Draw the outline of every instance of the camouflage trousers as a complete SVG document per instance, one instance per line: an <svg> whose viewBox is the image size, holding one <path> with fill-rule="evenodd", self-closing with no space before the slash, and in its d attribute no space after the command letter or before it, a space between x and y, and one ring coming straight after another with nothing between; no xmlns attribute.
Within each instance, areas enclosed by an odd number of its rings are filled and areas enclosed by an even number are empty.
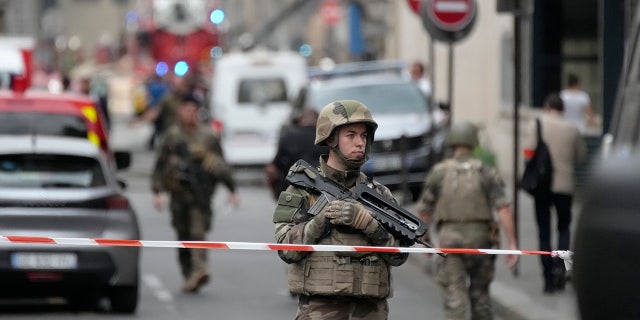
<svg viewBox="0 0 640 320"><path fill-rule="evenodd" d="M467 310L470 305L472 320L489 320L493 318L489 288L495 273L495 255L476 255L452 254L444 258L439 258L436 278L443 291L444 298L445 320L467 320ZM445 248L487 248L491 246L489 231L489 224L485 222L473 222L457 223L449 222L440 224L438 234L439 246Z"/></svg>
<svg viewBox="0 0 640 320"><path fill-rule="evenodd" d="M170 202L171 220L172 225L176 232L178 241L204 241L206 237L206 233L210 229L212 214L210 210L206 212L195 205L195 201L187 195L172 194ZM193 271L202 270L207 270L207 249L186 249L180 248L178 251L178 259L183 277L187 278Z"/></svg>
<svg viewBox="0 0 640 320"><path fill-rule="evenodd" d="M336 320L386 320L388 317L388 305L386 299L376 299L354 298L337 296L333 297L311 296L307 296L301 295L299 299L298 311L295 320L323 320L327 319Z"/></svg>

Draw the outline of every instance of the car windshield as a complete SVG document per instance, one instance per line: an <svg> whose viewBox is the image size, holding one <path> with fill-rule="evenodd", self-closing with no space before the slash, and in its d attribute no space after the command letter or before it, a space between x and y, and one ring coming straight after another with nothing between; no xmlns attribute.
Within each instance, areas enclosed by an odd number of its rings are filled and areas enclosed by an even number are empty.
<svg viewBox="0 0 640 320"><path fill-rule="evenodd" d="M85 122L81 117L68 114L53 114L39 113L17 112L0 112L0 123L3 123L0 127L0 134L33 134L78 137L87 138L87 127Z"/></svg>
<svg viewBox="0 0 640 320"><path fill-rule="evenodd" d="M285 83L283 79L277 78L269 78L265 79L245 79L240 82L238 94L238 102L243 103L280 102L287 101L287 96Z"/></svg>
<svg viewBox="0 0 640 320"><path fill-rule="evenodd" d="M13 155L4 155L0 156L0 187L23 188L87 188L107 185L99 162L92 158L76 156L60 155L26 154L15 154Z"/></svg>
<svg viewBox="0 0 640 320"><path fill-rule="evenodd" d="M374 114L389 113L426 113L428 110L427 105L427 101L417 88L407 83L390 83L388 84L376 84L356 86L348 86L336 88L317 88L317 90L310 90L309 97L310 104L315 108L319 110L327 104L333 101L344 99L351 99L363 102Z"/></svg>

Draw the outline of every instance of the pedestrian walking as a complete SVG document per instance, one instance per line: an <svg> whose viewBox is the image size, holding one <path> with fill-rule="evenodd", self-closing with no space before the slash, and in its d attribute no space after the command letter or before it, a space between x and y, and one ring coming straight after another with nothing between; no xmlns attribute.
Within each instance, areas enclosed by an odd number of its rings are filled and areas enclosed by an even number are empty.
<svg viewBox="0 0 640 320"><path fill-rule="evenodd" d="M586 157L586 146L577 127L563 116L564 108L563 100L556 94L551 94L546 99L543 113L540 119L542 138L547 144L551 158L553 170L551 189L546 192L539 192L534 195L535 210L538 229L539 249L545 251L551 251L551 206L554 206L557 218L557 250L570 250L570 226L572 218L572 203L575 190L574 173L575 165L583 161ZM561 259L553 259L547 255L541 255L544 283L543 293L552 293L564 289L566 280L565 269ZM525 158L531 157L537 143L537 131L536 126L532 125L524 145L525 149Z"/></svg>
<svg viewBox="0 0 640 320"><path fill-rule="evenodd" d="M279 251L279 255L289 266L289 289L291 293L300 295L296 319L388 319L388 300L392 293L390 268L404 263L409 255L398 253L345 252L321 252ZM320 197L321 193L291 185L280 194L273 218L275 225L275 238L278 243L295 244L350 245L400 246L401 242L380 225L373 217L371 212L357 201L348 199L331 201L315 217L307 213ZM329 153L319 159L319 174L347 188L353 188L359 184L368 184L382 196L395 202L389 189L361 173L361 167L368 159L377 125L367 107L357 100L341 100L330 103L322 109L317 122L315 144L329 146ZM293 172L301 168L292 167Z"/></svg>
<svg viewBox="0 0 640 320"><path fill-rule="evenodd" d="M165 202L162 192L169 193L169 206L171 213L171 223L176 232L178 241L204 241L207 233L211 227L213 216L211 201L217 182L222 182L230 192L229 200L233 205L238 203L235 185L230 168L224 160L217 136L207 127L200 122L197 115L200 103L193 95L185 95L179 101L178 113L179 122L167 131L152 174L152 189L154 196L154 208L161 210ZM178 256L182 274L185 280L181 289L185 292L196 292L209 281L206 249L178 249Z"/></svg>
<svg viewBox="0 0 640 320"><path fill-rule="evenodd" d="M170 91L170 87L163 77L156 74L154 74L146 81L145 86L146 96L148 97L145 110L150 110L158 108L164 96ZM153 121L153 131L147 143L148 150L152 150L155 146L156 140L159 139L164 129L163 117L157 115Z"/></svg>
<svg viewBox="0 0 640 320"><path fill-rule="evenodd" d="M155 141L159 137L163 137L167 129L179 123L178 107L182 99L186 96L191 96L195 97L192 82L184 76L173 75L170 79L170 86L169 90L160 96L154 107L146 109L144 113L139 117L131 122L133 123L146 122L153 122L158 127L155 128L148 146L151 150L155 145Z"/></svg>
<svg viewBox="0 0 640 320"><path fill-rule="evenodd" d="M279 139L277 152L272 162L265 167L273 196L277 201L280 192L285 191L288 185L285 179L290 167L298 160L301 159L314 166L318 167L320 156L324 153L328 153L328 148L314 145L315 135L315 129L318 116L318 112L311 108L303 108L295 120L294 125L284 127Z"/></svg>
<svg viewBox="0 0 640 320"><path fill-rule="evenodd" d="M453 148L452 157L439 162L427 175L417 209L422 219L433 224L436 228L440 248L499 248L501 226L507 241L507 249L517 250L514 223L509 201L506 197L504 183L495 169L473 155L473 150L478 144L477 128L468 122L459 122L452 125L447 140L448 145ZM436 277L444 296L444 309L447 320L467 319L468 305L470 305L471 319L493 319L489 288L495 273L495 255L474 255L461 254L438 258ZM518 259L518 255L506 255L507 267L514 267ZM497 222L493 212L497 211Z"/></svg>
<svg viewBox="0 0 640 320"><path fill-rule="evenodd" d="M568 74L567 87L560 92L560 96L564 103L565 108L564 115L565 118L576 126L583 135L587 129L587 127L595 122L595 116L591 104L591 100L589 94L583 90L580 80L575 74Z"/></svg>
<svg viewBox="0 0 640 320"><path fill-rule="evenodd" d="M427 97L431 96L432 91L430 79L427 76L424 63L416 61L411 64L410 68L410 72L411 78L425 96Z"/></svg>

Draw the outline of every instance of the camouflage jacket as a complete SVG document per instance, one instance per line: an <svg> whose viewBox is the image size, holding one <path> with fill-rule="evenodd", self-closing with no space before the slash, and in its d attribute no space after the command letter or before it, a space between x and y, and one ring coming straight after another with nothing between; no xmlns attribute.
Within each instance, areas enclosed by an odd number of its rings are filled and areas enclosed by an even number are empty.
<svg viewBox="0 0 640 320"><path fill-rule="evenodd" d="M492 209L498 209L509 204L505 191L504 183L495 168L483 164L481 160L475 158L470 154L460 154L437 164L429 173L424 183L422 194L417 204L417 211L435 216L434 222L447 221L466 221L493 220ZM468 176L475 168L479 174L479 178L477 183L466 181L451 181L457 176L451 171L461 171Z"/></svg>
<svg viewBox="0 0 640 320"><path fill-rule="evenodd" d="M230 166L225 162L218 137L211 130L199 124L193 132L186 132L183 127L175 125L170 127L166 134L153 170L151 184L153 193L164 191L177 194L190 191L191 186L186 175L187 167L191 164L206 174L203 184L199 186L210 197L213 193L217 182L221 180L231 192L235 191L235 184ZM187 154L180 152L180 147L186 147Z"/></svg>
<svg viewBox="0 0 640 320"><path fill-rule="evenodd" d="M318 194L312 194L305 190L294 186L289 186L286 191L282 192L274 213L275 235L277 243L298 244L307 244L304 235L304 228L306 224L312 217L307 214L307 209L311 207L317 198ZM375 189L390 200L396 202L388 188L368 178L362 173L358 171L346 172L336 170L326 165L325 155L320 157L320 173L348 187L353 187L357 183L372 183ZM364 245L387 246L401 246L400 241L396 239L386 231L384 239L368 239L360 232L353 230L344 230L342 226L334 226L329 230L331 234L320 240L320 244L327 244L339 234L351 234L343 238L351 238L355 242L343 243L330 243L341 245ZM279 255L287 263L297 262L309 255L315 253L299 251L280 251ZM378 254L392 266L398 266L404 263L409 256L405 254ZM362 254L364 253L338 253L346 255ZM364 255L371 255L369 252Z"/></svg>

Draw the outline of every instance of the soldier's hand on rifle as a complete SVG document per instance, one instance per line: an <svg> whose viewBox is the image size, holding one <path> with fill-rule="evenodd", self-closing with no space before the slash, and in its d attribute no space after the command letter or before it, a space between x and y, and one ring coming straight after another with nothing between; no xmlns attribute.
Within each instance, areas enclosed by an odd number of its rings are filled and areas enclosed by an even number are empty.
<svg viewBox="0 0 640 320"><path fill-rule="evenodd" d="M347 199L345 200L335 200L328 204L326 211L331 223L335 225L345 225L365 232L365 234L372 233L379 227L378 222L373 218L372 213L361 204L354 200Z"/></svg>

